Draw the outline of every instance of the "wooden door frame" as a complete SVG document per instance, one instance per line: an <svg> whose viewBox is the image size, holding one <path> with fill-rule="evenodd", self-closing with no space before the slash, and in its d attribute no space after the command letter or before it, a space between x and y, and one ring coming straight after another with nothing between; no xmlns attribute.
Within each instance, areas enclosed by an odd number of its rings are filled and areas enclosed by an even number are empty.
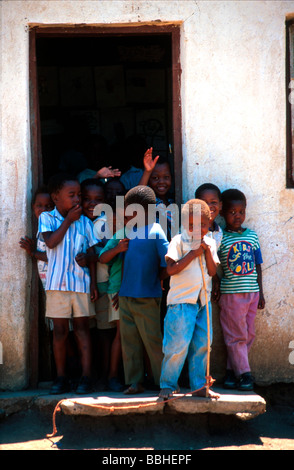
<svg viewBox="0 0 294 470"><path fill-rule="evenodd" d="M180 51L180 24L169 24L156 23L146 25L142 24L124 25L99 25L95 26L79 25L30 25L29 36L29 74L30 108L31 151L32 173L32 194L43 182L43 174L39 104L36 53L36 38L71 37L90 37L125 36L170 35L171 39L172 53L172 119L175 186L175 199L177 204L182 204L182 124L181 101L181 74ZM38 281L35 273L32 278L30 320L31 324L30 343L30 385L36 386L38 379Z"/></svg>

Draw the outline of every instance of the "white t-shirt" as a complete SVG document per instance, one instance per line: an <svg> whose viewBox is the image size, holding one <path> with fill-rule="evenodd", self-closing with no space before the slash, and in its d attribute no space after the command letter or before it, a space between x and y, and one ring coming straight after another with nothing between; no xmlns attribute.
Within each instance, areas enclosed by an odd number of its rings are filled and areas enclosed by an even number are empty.
<svg viewBox="0 0 294 470"><path fill-rule="evenodd" d="M199 299L202 306L205 306L205 294L201 268L199 259L200 257L197 257L185 268L179 273L170 277L170 288L167 299L167 305L171 305L175 304L184 303L196 304ZM177 262L191 251L191 243L188 237L184 234L179 234L174 237L170 243L166 257L171 259ZM212 282L211 278L208 273L206 265L205 255L202 253L201 258L205 277L207 295L210 297ZM219 264L216 247L216 241L206 235L204 238L205 243L210 247L213 258L216 264Z"/></svg>

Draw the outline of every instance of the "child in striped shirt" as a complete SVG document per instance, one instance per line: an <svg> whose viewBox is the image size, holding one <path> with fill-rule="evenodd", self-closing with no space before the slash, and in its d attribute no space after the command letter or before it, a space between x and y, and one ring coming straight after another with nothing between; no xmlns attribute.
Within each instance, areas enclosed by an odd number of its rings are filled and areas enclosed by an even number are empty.
<svg viewBox="0 0 294 470"><path fill-rule="evenodd" d="M224 384L224 388L237 388L242 391L253 390L253 380L248 358L248 354L255 337L255 329L254 325L257 309L263 309L265 305L263 293L261 265L263 261L257 234L252 229L242 227L246 216L246 197L242 192L236 189L230 189L222 192L222 214L226 223L221 245L219 249L219 256L223 270L220 288L220 318L227 350L227 372Z"/></svg>
<svg viewBox="0 0 294 470"><path fill-rule="evenodd" d="M94 310L93 303L97 298L95 265L91 263L90 267L80 267L75 258L78 254L85 251L92 252L98 241L94 235L92 222L82 214L81 199L81 191L79 182L73 177L65 175L57 175L49 181L49 191L56 208L50 212L43 212L39 218L39 231L42 235L45 243L48 261L48 268L46 284L46 317L53 319L53 348L57 374L57 378L51 389L51 394L59 394L69 391L69 385L66 373L67 340L69 331L69 319L73 319L73 327L81 357L82 377L76 390L78 394L88 393L92 390L91 379L91 347L89 325L89 317Z"/></svg>

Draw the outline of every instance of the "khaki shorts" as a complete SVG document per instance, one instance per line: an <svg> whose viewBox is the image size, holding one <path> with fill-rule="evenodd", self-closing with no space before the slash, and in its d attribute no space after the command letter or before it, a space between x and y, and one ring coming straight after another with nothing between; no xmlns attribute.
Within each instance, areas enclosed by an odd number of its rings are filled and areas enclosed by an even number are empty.
<svg viewBox="0 0 294 470"><path fill-rule="evenodd" d="M116 323L112 321L109 321L109 306L110 302L109 301L108 294L100 294L99 292L99 298L95 303L96 317L97 327L100 331L101 330L111 329L116 327Z"/></svg>
<svg viewBox="0 0 294 470"><path fill-rule="evenodd" d="M68 319L82 317L86 317L95 316L95 312L94 305L91 301L90 294L67 291L53 291L48 290L46 293L46 317L51 318L64 318Z"/></svg>

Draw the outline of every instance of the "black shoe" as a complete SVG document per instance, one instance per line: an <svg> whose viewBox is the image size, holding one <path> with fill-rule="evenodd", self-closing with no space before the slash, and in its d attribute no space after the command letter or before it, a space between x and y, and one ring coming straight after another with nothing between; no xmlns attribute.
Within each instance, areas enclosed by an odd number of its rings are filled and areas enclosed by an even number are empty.
<svg viewBox="0 0 294 470"><path fill-rule="evenodd" d="M77 388L75 392L77 394L83 395L84 394L88 394L93 392L93 388L92 381L89 377L83 376L80 380Z"/></svg>
<svg viewBox="0 0 294 470"><path fill-rule="evenodd" d="M50 394L57 395L66 393L70 391L70 388L68 379L66 377L60 376L62 377L57 377L52 387L51 386Z"/></svg>
<svg viewBox="0 0 294 470"><path fill-rule="evenodd" d="M242 374L239 379L238 390L243 391L252 391L254 387L254 381L252 376L250 372L249 372Z"/></svg>
<svg viewBox="0 0 294 470"><path fill-rule="evenodd" d="M227 370L223 386L226 389L236 389L237 387L238 382L233 371L231 370Z"/></svg>

